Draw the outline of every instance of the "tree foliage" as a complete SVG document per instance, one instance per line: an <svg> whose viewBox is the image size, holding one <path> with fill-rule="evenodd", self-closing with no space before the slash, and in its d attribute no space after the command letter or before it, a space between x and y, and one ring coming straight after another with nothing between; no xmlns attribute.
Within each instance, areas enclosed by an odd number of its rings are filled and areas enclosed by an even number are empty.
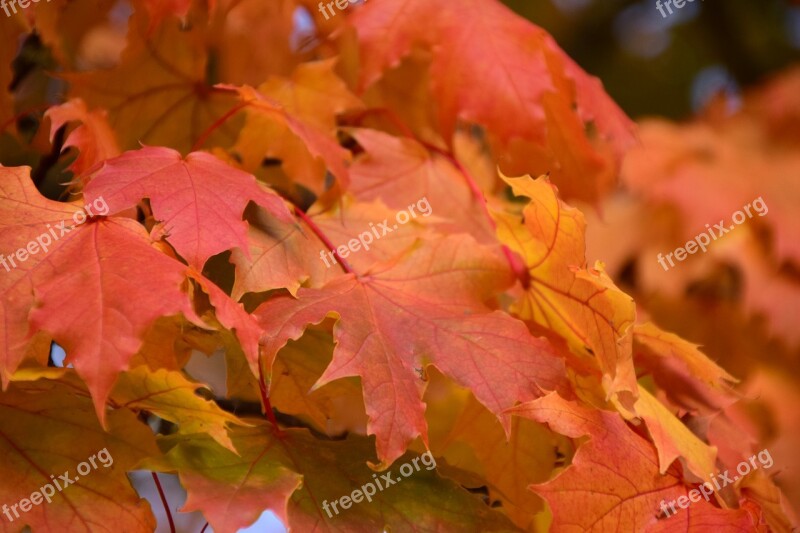
<svg viewBox="0 0 800 533"><path fill-rule="evenodd" d="M0 447L8 457L1 468L0 502L16 503L98 450L107 449L116 462L13 521L0 519L1 531L150 531L156 519L125 476L134 469L176 474L189 495L183 510L200 512L217 533L245 528L268 509L297 531L553 531L659 530L789 531L775 486L764 471L670 517L659 504L684 496L709 476L734 467L757 449L727 447L729 435L696 420L735 425L736 380L693 344L656 325L600 263L587 262L587 218L607 200L638 131L596 80L567 56L548 33L493 0L381 0L325 9L299 0L134 1L52 0L1 19L0 121L4 127L0 155L0 241L6 261L0 271ZM437 459L436 471L422 471L339 514L327 515L322 506L427 450ZM632 158L630 182L692 210L685 181L654 187ZM212 385L189 361L204 357L224 358L225 386ZM796 247L777 221L778 254L792 258ZM66 351L64 364L56 366L50 356L54 343Z"/></svg>

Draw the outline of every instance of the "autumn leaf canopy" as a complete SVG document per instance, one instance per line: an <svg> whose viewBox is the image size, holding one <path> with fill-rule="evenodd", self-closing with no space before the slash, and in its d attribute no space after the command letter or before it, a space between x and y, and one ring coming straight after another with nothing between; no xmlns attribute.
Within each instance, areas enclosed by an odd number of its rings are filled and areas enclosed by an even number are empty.
<svg viewBox="0 0 800 533"><path fill-rule="evenodd" d="M645 231L669 243L675 219L650 212L646 228L623 218L667 203L692 229L762 194L774 212L761 228L750 225L712 253L739 262L749 280L745 312L766 315L768 331L799 345L783 291L797 291L796 197L779 200L780 176L758 183L743 177L720 196L710 219L687 190L714 189L744 160L753 172L769 158L759 151L735 154L733 127L633 122L606 92L601 81L582 69L545 30L495 0L378 0L318 4L301 0L55 0L28 5L18 0L10 14L0 13L0 390L0 532L147 532L159 527L232 533L256 523L267 510L290 531L384 532L591 531L791 531L792 517L762 453L770 444L749 410L749 372L722 364L704 348L681 334L687 311L666 312L655 270L632 285L622 270L625 258L646 252ZM695 499L703 485L745 462L753 472ZM797 148L787 144L770 164L787 175L798 168ZM735 127L768 135L755 118L769 115L757 100ZM718 159L705 166L683 135L700 137ZM669 280L671 296L695 282L687 268ZM770 277L773 258L785 265L780 279ZM620 208L620 176L630 203ZM75 476L72 484L55 487L60 475Z"/></svg>

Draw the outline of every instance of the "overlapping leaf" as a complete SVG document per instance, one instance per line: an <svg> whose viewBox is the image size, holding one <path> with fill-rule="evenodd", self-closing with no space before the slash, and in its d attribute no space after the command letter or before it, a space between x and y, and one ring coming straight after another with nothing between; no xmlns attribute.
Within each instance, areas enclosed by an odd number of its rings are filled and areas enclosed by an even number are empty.
<svg viewBox="0 0 800 533"><path fill-rule="evenodd" d="M23 358L27 344L28 324L28 314L33 304L33 290L39 280L35 275L36 263L20 261L14 258L18 249L25 249L32 240L65 222L71 226L73 215L82 210L76 205L49 201L41 196L31 182L28 168L0 168L0 240L3 244L2 254L5 262L0 279L0 326L2 330L0 337L0 370L4 386ZM62 233L58 228L56 235ZM54 245L63 245L63 241ZM38 262L35 256L32 260Z"/></svg>
<svg viewBox="0 0 800 533"><path fill-rule="evenodd" d="M142 456L151 458L145 468L178 473L189 494L185 510L199 510L217 532L234 531L251 524L268 508L296 531L564 531L789 531L792 523L776 486L792 498L794 458L796 329L796 188L799 73L791 73L732 112L719 101L689 127L649 123L625 174L633 194L619 196L590 221L608 234L584 253L585 217L562 202L546 180L509 179L516 201L496 174L548 174L562 196L597 203L612 187L634 128L594 78L563 53L546 32L515 15L496 0L382 0L351 5L324 21L314 4L292 0L133 1L52 0L0 17L0 131L3 164L29 163L35 170L0 168L0 377L0 444L9 450L0 497L12 506L54 475L107 446L116 461L13 523L0 518L0 530L152 531L157 524L123 476ZM761 195L770 209L665 275L655 258ZM325 507L378 476L366 463L409 462L430 445L439 469L418 471L366 501L329 516ZM756 472L668 517L661 502L692 495L692 485L719 469L732 469L758 447L772 452L776 469ZM66 368L48 368L52 341L67 350ZM108 218L84 216L81 204L110 205ZM276 428L246 417L272 407ZM63 187L86 200L62 204L44 200L62 195ZM497 218L501 247L484 208L506 208ZM692 344L649 323L635 326L637 314L684 335ZM161 457L144 418L156 428L168 457ZM295 217L263 181L295 202ZM32 128L44 108L51 127ZM776 369L752 370L769 356Z"/></svg>
<svg viewBox="0 0 800 533"><path fill-rule="evenodd" d="M136 148L142 143L155 146L168 146L187 153L208 128L235 104L235 99L223 92L212 90L207 78L209 60L206 47L205 16L198 14L193 26L184 30L175 18L162 25L148 35L148 17L144 10L136 10L130 20L127 44L119 63L112 69L64 74L71 87L70 96L82 98L91 108L106 108L109 113L109 120L116 133L123 151ZM229 124L224 124L213 132L212 140L222 143L230 143L237 129Z"/></svg>
<svg viewBox="0 0 800 533"><path fill-rule="evenodd" d="M637 364L648 370L669 400L681 408L710 414L729 405L736 399L730 388L737 380L700 351L698 346L689 342L650 323L645 323L634 326L634 348Z"/></svg>
<svg viewBox="0 0 800 533"><path fill-rule="evenodd" d="M112 215L133 206L145 198L149 198L155 218L161 223L166 239L191 266L200 271L210 256L235 247L247 250L247 224L242 218L247 202L253 201L265 208L270 214L284 221L290 221L288 209L277 195L259 185L253 176L233 168L207 153L195 152L183 159L177 151L165 148L145 147L110 160L94 175L83 192L89 201L105 200Z"/></svg>
<svg viewBox="0 0 800 533"><path fill-rule="evenodd" d="M284 287L294 294L303 283L310 279L318 280L323 283L330 274L330 269L320 259L320 251L324 249L324 244L308 230L304 230L298 225L280 221L261 212L257 212L252 218L248 232L248 250L234 249L231 254L231 263L235 264L236 272L232 294L234 298L239 299L248 292L263 292Z"/></svg>
<svg viewBox="0 0 800 533"><path fill-rule="evenodd" d="M180 313L201 326L186 292L187 266L154 249L141 226L127 219L89 220L77 226L76 221L86 220L86 214L75 205L49 201L38 194L24 169L3 169L0 233L12 252L23 249L36 251L23 262L7 258L8 271L2 279L3 303L3 374L6 381L22 360L28 345L28 332L45 331L66 350L69 360L89 386L101 417L106 413L102 407L119 372L128 368L129 362L142 346L146 334L159 318ZM195 274L217 310L217 317L224 326L235 330L254 366L257 355L258 327L244 311L212 284ZM31 242L39 247L27 248Z"/></svg>
<svg viewBox="0 0 800 533"><path fill-rule="evenodd" d="M296 416L312 423L315 428L331 436L335 436L348 432L365 433L367 420L364 411L364 403L360 385L357 378L349 378L336 381L320 388L313 387L332 360L333 344L331 334L321 329L309 328L298 341L290 341L279 353L273 365L270 401L274 407L284 413Z"/></svg>
<svg viewBox="0 0 800 533"><path fill-rule="evenodd" d="M105 414L103 406L118 373L128 368L129 361L142 345L142 338L157 318L180 313L200 323L193 310L184 289L185 279L185 266L152 248L142 227L125 220L108 219L82 226L50 252L31 274L39 280L34 289L37 306L29 315L33 328L48 332L57 343L66 350L69 360L91 389L101 420Z"/></svg>
<svg viewBox="0 0 800 533"><path fill-rule="evenodd" d="M398 210L405 210L424 199L431 215L449 222L440 226L442 232L467 232L483 243L495 242L494 234L479 203L483 199L477 199L467 184L467 179L453 164L440 155L430 153L415 140L396 138L382 132L371 130L357 130L351 133L366 152L351 168L352 183L350 190L358 199L369 201L379 199L389 206Z"/></svg>
<svg viewBox="0 0 800 533"><path fill-rule="evenodd" d="M422 44L432 52L431 87L438 104L440 125L446 139L451 138L459 120L483 124L497 144L499 159L511 164L504 170L515 173L542 173L552 170L560 173L562 167L570 167L563 182L566 187L575 181L585 182L587 188L570 187L570 194L594 201L613 184L613 171L624 148L632 142L632 124L602 90L602 85L584 72L561 51L545 31L529 23L498 3L484 0L446 1L435 4L422 0L397 0L375 5L367 4L349 19L358 32L362 65L360 80L362 88L371 85L388 69L410 53L414 45ZM517 141L533 142L542 152L546 138L555 157L550 168L543 168L541 157L520 156L519 149L512 145ZM593 122L600 133L601 146L595 148L582 130L582 122ZM617 162L603 160L609 148L616 152Z"/></svg>
<svg viewBox="0 0 800 533"><path fill-rule="evenodd" d="M301 63L288 78L273 75L258 87L259 92L273 99L282 105L286 112L331 135L335 133L337 116L345 112L360 109L364 104L350 91L345 83L335 72L336 58L321 61Z"/></svg>
<svg viewBox="0 0 800 533"><path fill-rule="evenodd" d="M513 417L508 438L498 420L466 390L449 383L437 373L430 371L431 384L426 392L427 418L429 422L431 450L447 462L439 467L444 473L464 486L479 490L485 485L488 490L488 499L495 506L499 505L516 525L526 531L537 530L534 516L540 515L545 507L542 499L527 488L532 482L545 482L553 470L570 454L572 446L568 439L560 438L541 425L519 417Z"/></svg>
<svg viewBox="0 0 800 533"><path fill-rule="evenodd" d="M284 287L294 294L302 284L308 287L321 287L343 272L338 260L331 256L326 244L307 227L278 221L258 212L249 231L250 257L240 250L233 250L230 261L237 267L232 297L237 298L248 292L261 292ZM313 205L307 214L314 225L319 228L335 248L351 246L350 251L343 251L349 266L366 272L378 262L387 262L403 256L425 232L424 223L427 217L419 211L410 216L405 224L395 224L398 212L387 208L379 202L365 203L344 196L335 206L327 208L323 205Z"/></svg>
<svg viewBox="0 0 800 533"><path fill-rule="evenodd" d="M279 159L287 173L299 183L314 191L320 192L327 167L344 185L349 181L346 163L350 160L350 153L338 144L329 132L314 123L307 123L294 116L278 101L249 86L223 85L219 87L236 93L248 117L234 148L248 169L256 167L266 158L271 157Z"/></svg>
<svg viewBox="0 0 800 533"><path fill-rule="evenodd" d="M202 510L215 531L222 533L234 532L256 520L265 509L272 510L288 527L301 531L339 531L368 532L406 529L411 522L418 531L439 531L450 528L463 531L516 531L506 518L454 483L438 477L432 469L418 461L420 468L408 477L400 476L396 469L387 473L394 482L376 493L371 502L362 501L334 514L331 502L380 477L365 465L371 456L372 446L368 439L351 437L342 441L327 441L315 439L305 430L290 430L278 439L270 428L260 425L254 428L235 430L233 441L241 457L222 449L204 434L167 438L162 444L169 449L164 460L151 462L150 466L160 470L177 472L189 494L184 510ZM415 457L409 454L402 458L408 463ZM322 509L327 503L331 517Z"/></svg>
<svg viewBox="0 0 800 533"><path fill-rule="evenodd" d="M549 425L554 431L573 438L589 436L589 440L579 448L571 465L551 481L530 487L548 501L554 516L553 529L568 531L604 531L613 530L636 531L703 531L708 527L725 531L749 531L755 527L754 517L744 510L721 510L702 499L696 500L685 510L665 516L660 502L667 504L681 496L686 497L689 490L684 486L678 469L672 466L665 475L659 474L658 459L652 445L629 429L617 414L590 409L564 400L554 392L547 396L512 409L514 413Z"/></svg>
<svg viewBox="0 0 800 533"><path fill-rule="evenodd" d="M43 500L25 513L17 506L18 518L9 510L14 521L0 520L0 532L17 533L26 525L34 531L48 531L58 528L84 533L123 531L142 533L155 530L155 520L146 501L139 498L126 476L145 457L154 458L160 455L151 431L129 411L117 410L107 414L106 430L100 427L89 399L72 393L70 388L61 383L36 384L38 391L28 394L24 386L16 384L0 395L0 445L4 458L0 470L3 482L0 486L0 501L10 505L15 504L55 480L66 486L66 481L59 477L65 473L75 482L55 491L51 503ZM77 468L80 463L89 461L94 456L96 466L85 476L77 475Z"/></svg>
<svg viewBox="0 0 800 533"><path fill-rule="evenodd" d="M105 160L119 155L120 151L116 141L115 135L108 124L105 111L89 111L83 101L79 99L74 99L60 105L49 108L45 114L51 119L50 142L58 130L71 122L81 122L68 135L64 144L64 149L74 147L80 152L70 167L76 174L80 175L97 164Z"/></svg>
<svg viewBox="0 0 800 533"><path fill-rule="evenodd" d="M705 443L688 429L676 415L668 409L656 398L645 389L640 389L635 406L637 414L642 417L646 424L651 437L657 448L660 467L660 471L663 475L678 457L683 458L686 464L686 468L700 480L715 472L716 448ZM691 478L687 473L686 477Z"/></svg>
<svg viewBox="0 0 800 533"><path fill-rule="evenodd" d="M521 222L518 216L506 213L496 214L500 239L521 255L530 275L530 280L525 292L514 305L513 310L522 318L532 320L562 336L575 352L595 359L603 375L603 385L608 395L624 392L627 409L631 397L636 395L637 387L631 352L632 335L630 330L635 320L635 307L632 299L616 287L600 268L586 269L584 251L585 222L581 212L564 204L558 199L554 187L542 178L535 180L525 178L505 178L516 194L530 200L523 211Z"/></svg>
<svg viewBox="0 0 800 533"><path fill-rule="evenodd" d="M198 396L195 391L202 385L190 381L180 372L161 370L151 373L145 367L138 367L122 374L111 395L115 404L121 408L149 411L163 419L179 424L181 434L205 433L227 449L236 452L228 435L228 428L234 425L245 425L242 421L233 415L222 410L215 404Z"/></svg>
<svg viewBox="0 0 800 533"><path fill-rule="evenodd" d="M491 311L483 302L508 283L508 274L503 260L466 237L452 237L425 245L403 262L363 277L348 275L334 280L321 289L299 289L297 300L289 296L274 298L254 311L265 331L264 341L267 363L271 364L277 352L288 340L300 338L306 325L320 322L329 314L341 318L334 331L337 345L332 362L318 382L317 387L341 377L361 376L369 419L368 432L376 435L379 458L386 464L398 457L413 438L427 433L421 397L425 385L420 374L428 364L432 364L459 383L471 389L479 400L497 415L516 402L535 397L543 391L558 388L563 374L563 363L553 353L547 342L533 337L522 323L499 311Z"/></svg>
<svg viewBox="0 0 800 533"><path fill-rule="evenodd" d="M258 346L259 338L262 332L252 315L246 312L242 305L236 302L214 283L196 272L190 271L189 276L194 279L208 296L210 304L214 307L214 317L219 324L228 330L234 332L239 346L246 358L254 375L259 375L258 364L259 350Z"/></svg>

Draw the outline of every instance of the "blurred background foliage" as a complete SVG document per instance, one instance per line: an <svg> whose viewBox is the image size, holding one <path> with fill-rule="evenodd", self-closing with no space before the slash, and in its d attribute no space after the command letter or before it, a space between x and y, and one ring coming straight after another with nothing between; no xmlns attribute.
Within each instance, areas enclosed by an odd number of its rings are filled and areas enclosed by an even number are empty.
<svg viewBox="0 0 800 533"><path fill-rule="evenodd" d="M504 0L508 6L550 32L562 48L586 70L602 79L608 92L633 118L655 115L676 119L686 118L703 107L712 96L721 91L736 97L742 89L757 83L800 59L800 0L695 0L664 18L652 0Z"/></svg>

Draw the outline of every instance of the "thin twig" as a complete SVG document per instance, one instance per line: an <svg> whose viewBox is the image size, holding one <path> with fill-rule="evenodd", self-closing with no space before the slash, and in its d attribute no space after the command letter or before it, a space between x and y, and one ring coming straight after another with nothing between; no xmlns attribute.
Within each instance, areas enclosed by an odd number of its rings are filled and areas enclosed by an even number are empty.
<svg viewBox="0 0 800 533"><path fill-rule="evenodd" d="M261 357L259 357L258 365L259 369L259 385L264 413L273 426L278 437L283 437L283 433L273 411L267 390L265 378L262 365Z"/></svg>
<svg viewBox="0 0 800 533"><path fill-rule="evenodd" d="M205 143L212 133L231 117L249 105L249 102L241 102L232 108L213 123L201 134L192 146L190 150L192 152L196 151Z"/></svg>
<svg viewBox="0 0 800 533"><path fill-rule="evenodd" d="M156 472L150 472L153 478L155 483L163 505L165 512L167 516L170 528L171 533L175 533L176 531L172 515L170 510L169 505L157 474Z"/></svg>
<svg viewBox="0 0 800 533"><path fill-rule="evenodd" d="M353 273L353 269L351 267L338 253L335 247L324 233L308 215L296 206L294 206L294 212L296 216L301 219L335 256L338 260L340 265L345 272L346 273Z"/></svg>

